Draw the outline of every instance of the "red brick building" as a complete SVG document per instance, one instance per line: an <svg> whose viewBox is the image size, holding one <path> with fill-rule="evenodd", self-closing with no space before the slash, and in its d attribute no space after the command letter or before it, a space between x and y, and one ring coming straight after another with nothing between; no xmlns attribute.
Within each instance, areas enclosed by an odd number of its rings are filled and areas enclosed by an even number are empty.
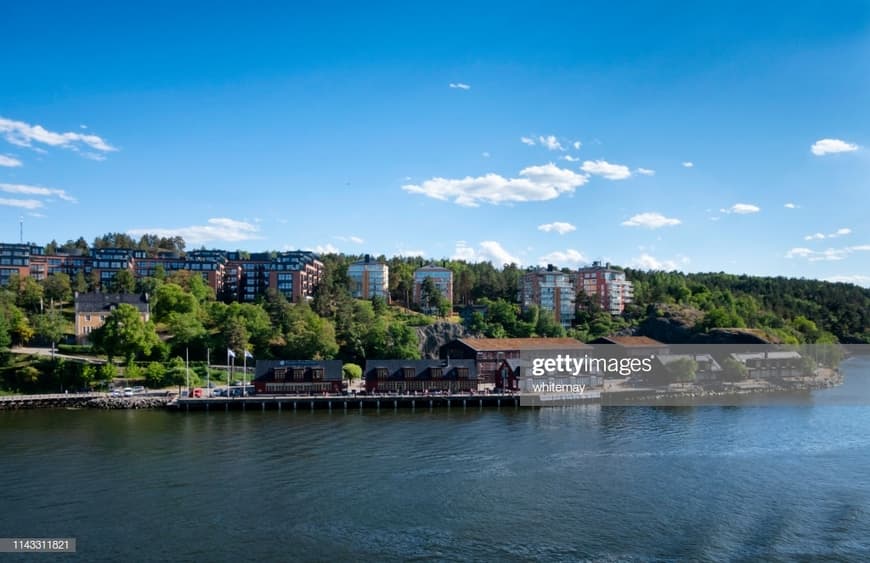
<svg viewBox="0 0 870 563"><path fill-rule="evenodd" d="M499 368L504 360L520 360L523 354L531 354L543 356L548 356L561 353L581 354L592 349L592 347L572 338L467 338L455 340L443 346L440 351L441 359L466 359L475 360L477 364L478 380L481 388L494 388Z"/></svg>

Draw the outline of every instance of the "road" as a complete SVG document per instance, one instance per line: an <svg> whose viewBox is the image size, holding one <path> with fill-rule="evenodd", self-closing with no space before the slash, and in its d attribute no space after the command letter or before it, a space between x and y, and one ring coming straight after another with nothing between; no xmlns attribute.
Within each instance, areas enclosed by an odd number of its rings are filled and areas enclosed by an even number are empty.
<svg viewBox="0 0 870 563"><path fill-rule="evenodd" d="M12 353L26 355L51 356L52 352L50 347L28 347L20 346L9 349ZM93 364L102 364L106 361L90 356L78 356L58 353L54 353L54 357L59 358L70 359Z"/></svg>

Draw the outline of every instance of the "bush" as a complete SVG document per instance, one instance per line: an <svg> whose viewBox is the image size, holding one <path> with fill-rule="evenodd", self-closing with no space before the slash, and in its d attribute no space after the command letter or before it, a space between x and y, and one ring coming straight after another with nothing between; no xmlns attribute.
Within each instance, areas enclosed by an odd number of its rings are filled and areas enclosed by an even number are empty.
<svg viewBox="0 0 870 563"><path fill-rule="evenodd" d="M58 344L56 347L59 353L73 355L93 355L94 353L93 349L91 345L78 345L62 344Z"/></svg>

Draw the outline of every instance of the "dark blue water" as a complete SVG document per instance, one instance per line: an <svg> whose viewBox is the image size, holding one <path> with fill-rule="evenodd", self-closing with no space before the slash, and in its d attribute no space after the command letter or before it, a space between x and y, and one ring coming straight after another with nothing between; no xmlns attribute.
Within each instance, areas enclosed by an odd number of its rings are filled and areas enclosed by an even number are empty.
<svg viewBox="0 0 870 563"><path fill-rule="evenodd" d="M870 359L845 363L846 383L840 388L816 392L794 404L734 407L582 407L547 409L326 412L170 413L159 411L37 411L0 414L0 536L76 537L81 561L376 560L721 560L870 559Z"/></svg>

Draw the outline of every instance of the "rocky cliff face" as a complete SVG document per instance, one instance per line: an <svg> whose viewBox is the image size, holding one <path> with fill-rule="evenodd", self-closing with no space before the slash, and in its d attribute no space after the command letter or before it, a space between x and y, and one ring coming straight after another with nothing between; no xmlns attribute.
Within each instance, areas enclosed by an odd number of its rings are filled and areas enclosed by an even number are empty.
<svg viewBox="0 0 870 563"><path fill-rule="evenodd" d="M674 344L757 344L779 343L776 339L770 337L762 331L754 329L728 328L716 328L702 333L696 325L703 320L704 313L696 309L671 305L659 305L659 314L646 319L637 327L636 334L648 337L665 343Z"/></svg>
<svg viewBox="0 0 870 563"><path fill-rule="evenodd" d="M457 323L443 322L444 321L421 327L417 327L416 330L419 342L419 348L422 359L438 359L441 346L453 340L470 336L470 335L463 325Z"/></svg>
<svg viewBox="0 0 870 563"><path fill-rule="evenodd" d="M666 343L690 343L695 333L695 327L703 318L703 312L693 309L674 305L660 304L656 315L648 317L638 326L637 335L645 336Z"/></svg>

